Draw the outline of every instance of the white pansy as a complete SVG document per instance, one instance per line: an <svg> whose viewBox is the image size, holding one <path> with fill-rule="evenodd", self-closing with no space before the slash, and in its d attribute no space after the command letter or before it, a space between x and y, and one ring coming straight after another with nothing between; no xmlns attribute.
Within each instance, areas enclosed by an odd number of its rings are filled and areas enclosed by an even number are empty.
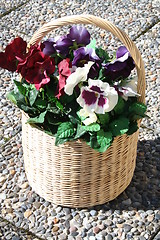
<svg viewBox="0 0 160 240"><path fill-rule="evenodd" d="M73 93L74 87L79 83L83 81L86 81L87 80L87 76L91 67L94 63L94 62L89 61L88 63L83 66L85 67L80 67L76 68L75 72L74 72L67 78L65 87L64 88L65 93L68 95L72 95Z"/></svg>
<svg viewBox="0 0 160 240"><path fill-rule="evenodd" d="M125 83L123 83L123 84L119 89L119 91L123 93L122 98L123 96L124 100L128 100L128 97L132 97L139 96L141 95L137 93L137 77L133 78L135 79L130 80Z"/></svg>
<svg viewBox="0 0 160 240"><path fill-rule="evenodd" d="M97 117L95 113L89 113L83 109L82 108L79 112L79 116L85 119L82 121L85 125L89 125L96 122L97 121Z"/></svg>

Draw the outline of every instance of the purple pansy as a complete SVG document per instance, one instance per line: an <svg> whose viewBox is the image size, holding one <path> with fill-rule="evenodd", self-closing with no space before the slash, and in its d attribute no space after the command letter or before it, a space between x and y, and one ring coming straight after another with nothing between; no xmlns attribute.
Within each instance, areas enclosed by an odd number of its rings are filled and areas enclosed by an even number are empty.
<svg viewBox="0 0 160 240"><path fill-rule="evenodd" d="M71 47L76 43L76 45L80 45L85 46L89 44L90 42L90 35L86 28L78 26L73 26L70 30L69 34L60 38L56 41L55 47L58 52L66 56L67 55L69 54L70 48Z"/></svg>
<svg viewBox="0 0 160 240"><path fill-rule="evenodd" d="M70 33L66 36L73 41L74 41L78 44L81 44L85 46L89 44L90 42L90 34L86 29L86 28L79 26L74 26L70 29Z"/></svg>
<svg viewBox="0 0 160 240"><path fill-rule="evenodd" d="M79 97L78 96L77 101L82 108L83 108L85 112L92 113L94 112L100 114L105 114L105 112L109 112L114 108L118 101L118 94L114 87L109 87L111 86L107 83L105 83L100 80L94 80L90 79L88 80L89 86L81 87L81 93Z"/></svg>
<svg viewBox="0 0 160 240"><path fill-rule="evenodd" d="M43 52L44 54L49 56L55 53L56 51L54 44L55 46L55 39L53 38L51 38L43 42L44 48L43 47Z"/></svg>
<svg viewBox="0 0 160 240"><path fill-rule="evenodd" d="M80 67L85 66L83 65L89 62L87 61L91 61L96 62L98 63L101 62L100 58L97 56L94 49L85 47L82 47L78 48L78 49L74 51L74 58L72 62L72 65L75 66Z"/></svg>
<svg viewBox="0 0 160 240"><path fill-rule="evenodd" d="M98 77L99 73L101 59L97 56L94 49L85 47L80 47L80 48L74 51L74 58L72 62L73 67L74 66L83 67L84 65L85 64L89 62L87 61L92 61L96 63L92 66L88 76L93 79L96 77Z"/></svg>
<svg viewBox="0 0 160 240"><path fill-rule="evenodd" d="M125 46L120 46L122 47L119 47L116 53L116 59L113 61L109 63L108 63L104 66L105 68L105 76L106 76L108 80L115 80L121 78L127 78L130 74L132 69L133 70L135 66L135 65L133 60L130 54Z"/></svg>
<svg viewBox="0 0 160 240"><path fill-rule="evenodd" d="M63 36L59 38L56 42L55 47L58 52L66 56L69 54L69 50L71 49L69 49L73 44L72 40L66 36Z"/></svg>

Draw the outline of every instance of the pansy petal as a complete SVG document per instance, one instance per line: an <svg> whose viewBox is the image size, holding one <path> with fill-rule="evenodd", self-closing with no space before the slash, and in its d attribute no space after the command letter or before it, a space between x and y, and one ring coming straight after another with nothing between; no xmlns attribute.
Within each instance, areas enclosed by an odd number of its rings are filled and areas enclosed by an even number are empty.
<svg viewBox="0 0 160 240"><path fill-rule="evenodd" d="M77 101L82 108L84 108L85 111L89 113L90 113L94 112L97 107L97 102L98 98L97 97L93 91L89 91L89 88L87 87L82 87L81 89L81 93L77 99Z"/></svg>
<svg viewBox="0 0 160 240"><path fill-rule="evenodd" d="M126 47L125 46L121 46L117 49L116 54L116 58L120 58L125 55L128 51Z"/></svg>
<svg viewBox="0 0 160 240"><path fill-rule="evenodd" d="M97 117L95 113L90 113L88 117L84 120L81 122L85 123L83 124L87 126L91 124L96 122L97 121Z"/></svg>
<svg viewBox="0 0 160 240"><path fill-rule="evenodd" d="M90 35L86 28L84 27L78 26L74 26L70 29L70 33L66 36L68 37L74 41L76 41L77 44L82 44L86 45L90 43Z"/></svg>
<svg viewBox="0 0 160 240"><path fill-rule="evenodd" d="M90 48L85 47L82 47L78 48L78 49L74 51L74 58L72 64L72 65L81 66L85 64L85 62L91 61L95 62L99 62L101 61L99 57L96 54L95 50Z"/></svg>
<svg viewBox="0 0 160 240"><path fill-rule="evenodd" d="M81 68L76 68L76 71L74 72L67 78L66 83L64 90L67 95L71 95L73 94L73 90L76 85L82 81L86 81L87 80L87 76L89 71L91 67L94 63L95 62L88 62L88 64L85 64L85 66Z"/></svg>
<svg viewBox="0 0 160 240"><path fill-rule="evenodd" d="M127 97L132 97L139 96L141 95L137 93L137 78L135 78L133 79L122 85L123 86L119 88L119 91L122 92L123 95L121 96L126 100L129 98Z"/></svg>
<svg viewBox="0 0 160 240"><path fill-rule="evenodd" d="M51 38L43 42L44 45L43 52L45 55L51 55L55 53L56 51L55 47L54 46L55 42L54 38Z"/></svg>

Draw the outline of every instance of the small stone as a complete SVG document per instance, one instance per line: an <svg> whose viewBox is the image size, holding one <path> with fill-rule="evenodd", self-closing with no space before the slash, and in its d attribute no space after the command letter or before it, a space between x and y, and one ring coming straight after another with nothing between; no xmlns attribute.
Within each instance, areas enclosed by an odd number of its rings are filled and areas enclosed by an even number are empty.
<svg viewBox="0 0 160 240"><path fill-rule="evenodd" d="M57 224L59 221L59 219L55 217L53 220L54 224Z"/></svg>
<svg viewBox="0 0 160 240"><path fill-rule="evenodd" d="M129 232L131 229L132 228L131 225L127 224L123 224L123 227L125 232Z"/></svg>
<svg viewBox="0 0 160 240"><path fill-rule="evenodd" d="M105 238L107 240L112 240L113 239L112 235L108 234Z"/></svg>
<svg viewBox="0 0 160 240"><path fill-rule="evenodd" d="M3 184L6 179L6 176L1 176L0 179L0 183L2 183Z"/></svg>
<svg viewBox="0 0 160 240"><path fill-rule="evenodd" d="M146 240L146 238L142 236L141 237L140 235L139 240Z"/></svg>
<svg viewBox="0 0 160 240"><path fill-rule="evenodd" d="M13 175L17 172L13 169L11 171L10 169L10 174Z"/></svg>
<svg viewBox="0 0 160 240"><path fill-rule="evenodd" d="M39 202L34 202L33 204L36 209L39 209L41 205L41 203Z"/></svg>
<svg viewBox="0 0 160 240"><path fill-rule="evenodd" d="M24 213L24 217L26 218L29 218L31 216L32 212L32 211L28 209L28 211L27 209Z"/></svg>
<svg viewBox="0 0 160 240"><path fill-rule="evenodd" d="M20 188L25 189L29 186L28 182L24 182L20 187Z"/></svg>
<svg viewBox="0 0 160 240"><path fill-rule="evenodd" d="M93 232L96 234L97 234L102 230L97 226L93 228Z"/></svg>
<svg viewBox="0 0 160 240"><path fill-rule="evenodd" d="M13 240L21 240L21 238L17 236L13 236L12 239Z"/></svg>
<svg viewBox="0 0 160 240"><path fill-rule="evenodd" d="M63 208L63 212L64 211L66 215L70 214L70 209L68 208Z"/></svg>
<svg viewBox="0 0 160 240"><path fill-rule="evenodd" d="M98 216L98 219L101 220L105 220L106 218L106 216L105 215L102 215Z"/></svg>
<svg viewBox="0 0 160 240"><path fill-rule="evenodd" d="M67 240L67 235L64 233L63 233L59 235L59 239L62 240Z"/></svg>
<svg viewBox="0 0 160 240"><path fill-rule="evenodd" d="M151 215L147 217L147 220L150 222L152 222L154 218L154 215Z"/></svg>
<svg viewBox="0 0 160 240"><path fill-rule="evenodd" d="M6 198L6 194L4 193L0 193L0 198L1 200L5 200Z"/></svg>
<svg viewBox="0 0 160 240"><path fill-rule="evenodd" d="M123 205L130 206L132 202L130 198L128 199L127 199L123 201L122 202Z"/></svg>
<svg viewBox="0 0 160 240"><path fill-rule="evenodd" d="M155 219L158 220L160 220L160 214L158 213L155 214Z"/></svg>
<svg viewBox="0 0 160 240"><path fill-rule="evenodd" d="M106 225L110 226L114 223L110 220L106 220L105 224L106 222Z"/></svg>
<svg viewBox="0 0 160 240"><path fill-rule="evenodd" d="M97 211L95 210L91 210L90 213L91 216L97 216Z"/></svg>
<svg viewBox="0 0 160 240"><path fill-rule="evenodd" d="M75 232L79 229L76 228L78 227L72 226L70 228L70 233Z"/></svg>
<svg viewBox="0 0 160 240"><path fill-rule="evenodd" d="M56 232L60 229L59 228L58 226L54 226L52 229L52 232Z"/></svg>

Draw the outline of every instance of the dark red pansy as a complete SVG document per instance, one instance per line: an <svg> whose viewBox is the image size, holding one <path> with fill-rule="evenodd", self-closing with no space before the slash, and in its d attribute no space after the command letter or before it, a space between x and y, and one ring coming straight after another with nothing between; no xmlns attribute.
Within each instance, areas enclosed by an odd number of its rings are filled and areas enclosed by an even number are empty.
<svg viewBox="0 0 160 240"><path fill-rule="evenodd" d="M43 50L41 46L42 45L34 45L33 47L32 45L28 52L25 59L19 59L19 63L17 67L17 72L21 74L24 79L29 83L34 84L37 90L38 90L41 88L50 81L50 77L49 75L53 74L55 70L55 63L54 58L52 58L46 55L41 51Z"/></svg>
<svg viewBox="0 0 160 240"><path fill-rule="evenodd" d="M27 43L20 37L16 37L11 43L6 46L5 52L1 52L0 55L0 67L8 70L13 72L16 71L17 67L17 58L24 58L25 53L26 55L26 51Z"/></svg>

